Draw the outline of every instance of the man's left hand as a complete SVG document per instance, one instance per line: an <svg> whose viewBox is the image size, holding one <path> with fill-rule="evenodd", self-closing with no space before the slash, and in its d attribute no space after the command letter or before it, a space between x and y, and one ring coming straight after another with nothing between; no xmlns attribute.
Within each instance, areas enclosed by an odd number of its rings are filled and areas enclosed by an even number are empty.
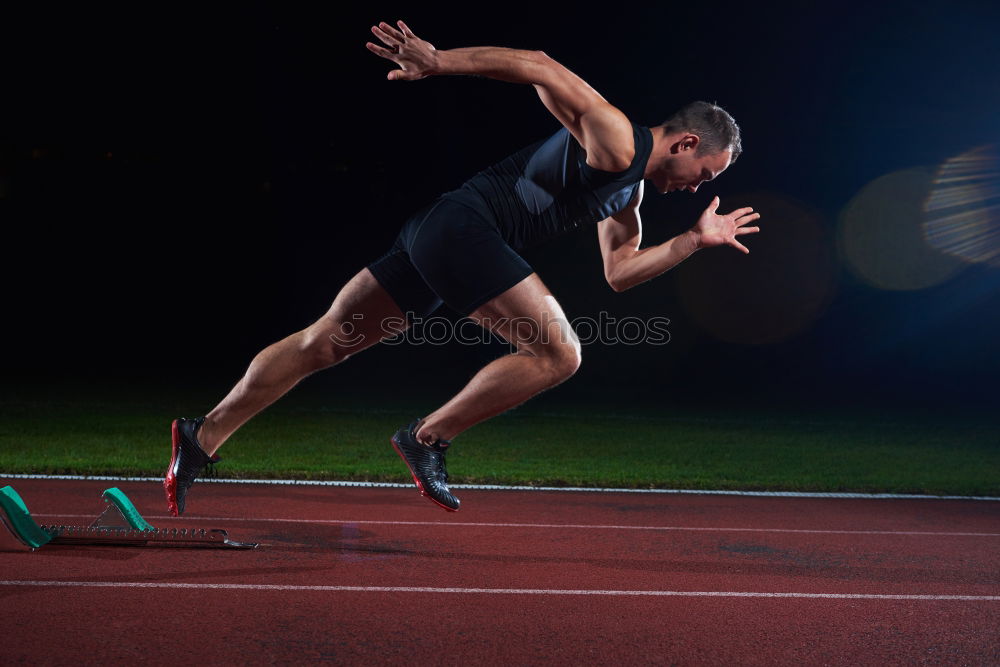
<svg viewBox="0 0 1000 667"><path fill-rule="evenodd" d="M737 240L737 236L760 232L760 227L745 227L749 223L760 218L760 214L756 213L749 207L738 209L728 214L719 215L717 211L721 200L716 196L700 217L693 230L698 238L698 248L706 248L724 245L730 245L748 254L750 250Z"/></svg>
<svg viewBox="0 0 1000 667"><path fill-rule="evenodd" d="M386 77L390 80L417 80L433 74L437 64L437 53L433 45L417 37L401 19L398 23L398 29L384 22L372 27L373 34L379 38L385 46L380 46L368 41L365 46L372 52L397 64L401 68L390 71Z"/></svg>

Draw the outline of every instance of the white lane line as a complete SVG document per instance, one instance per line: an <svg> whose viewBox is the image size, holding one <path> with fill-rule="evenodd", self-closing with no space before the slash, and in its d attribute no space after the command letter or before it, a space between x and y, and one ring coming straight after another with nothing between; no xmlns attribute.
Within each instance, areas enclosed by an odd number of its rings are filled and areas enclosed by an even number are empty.
<svg viewBox="0 0 1000 667"><path fill-rule="evenodd" d="M584 487L551 487L506 485L452 484L450 488L476 490L604 493L702 495L723 495L761 497L862 499L911 499L1000 501L1000 497L912 494L868 493L834 493L812 492L679 489L651 489ZM315 486L374 488L413 488L413 484L400 483L317 480L248 479L206 478L199 479L197 483ZM0 471L0 479L35 479L134 482L163 482L163 477L140 477L22 474L5 474Z"/></svg>
<svg viewBox="0 0 1000 667"><path fill-rule="evenodd" d="M165 520L212 522L273 523L287 523L329 525L366 525L501 528L596 530L676 531L697 532L735 532L815 534L874 535L907 536L972 537L1000 537L1000 533L962 532L856 530L726 527L658 526L632 525L580 524L510 523L434 521L400 521L378 520L271 518L233 517L184 517L180 519L165 515L145 515L147 519L156 521ZM92 518L92 515L72 514L42 514L34 513L36 517Z"/></svg>
<svg viewBox="0 0 1000 667"><path fill-rule="evenodd" d="M1000 601L1000 596L901 594L807 593L783 592L625 590L555 589L525 589L434 587L292 585L280 584L239 584L139 582L10 580L0 582L0 586L146 588L230 590L285 591L400 593L477 594L505 595L598 596L702 597L764 598L839 599L892 600L986 601Z"/></svg>

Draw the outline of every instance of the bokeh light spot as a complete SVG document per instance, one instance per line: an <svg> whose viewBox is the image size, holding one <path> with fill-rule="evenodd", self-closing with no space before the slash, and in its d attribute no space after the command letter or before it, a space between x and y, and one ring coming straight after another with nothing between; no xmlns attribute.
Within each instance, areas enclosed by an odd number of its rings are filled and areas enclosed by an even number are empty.
<svg viewBox="0 0 1000 667"><path fill-rule="evenodd" d="M969 262L978 263L985 262L1000 267L1000 152L996 145L987 145L966 152L945 162L938 170L925 206L924 238L931 247Z"/></svg>
<svg viewBox="0 0 1000 667"><path fill-rule="evenodd" d="M749 344L766 344L782 342L807 329L826 308L834 291L836 264L831 242L818 214L791 200L770 192L727 196L727 201L750 205L761 214L760 233L739 237L751 251L748 256L730 248L717 248L699 253L685 266L679 267L677 283L685 309L700 327L717 339L727 342Z"/></svg>
<svg viewBox="0 0 1000 667"><path fill-rule="evenodd" d="M866 282L878 288L890 290L915 290L927 288L946 281L964 265L961 261L929 246L923 237L924 204L930 193L933 180L932 170L923 168L912 168L883 175L867 185L847 204L840 216L838 235L840 253L853 273Z"/></svg>

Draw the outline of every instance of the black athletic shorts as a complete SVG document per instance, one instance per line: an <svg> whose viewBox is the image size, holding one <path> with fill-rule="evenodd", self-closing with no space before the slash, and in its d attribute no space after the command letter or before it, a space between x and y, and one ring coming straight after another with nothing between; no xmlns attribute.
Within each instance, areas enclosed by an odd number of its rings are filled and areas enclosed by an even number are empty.
<svg viewBox="0 0 1000 667"><path fill-rule="evenodd" d="M506 243L493 223L468 206L442 197L406 221L389 252L367 266L407 317L426 317L444 302L459 314L465 316L517 284L533 272L529 264Z"/></svg>

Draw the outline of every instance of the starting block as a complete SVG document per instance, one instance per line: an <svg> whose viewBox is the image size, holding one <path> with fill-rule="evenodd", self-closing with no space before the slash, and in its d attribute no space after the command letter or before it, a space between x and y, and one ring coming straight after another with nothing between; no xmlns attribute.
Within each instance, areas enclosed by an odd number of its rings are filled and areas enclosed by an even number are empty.
<svg viewBox="0 0 1000 667"><path fill-rule="evenodd" d="M35 521L21 497L10 485L0 489L0 519L14 536L33 551L46 545L157 546L255 549L259 544L231 541L226 531L221 529L158 529L146 522L125 493L115 487L105 490L102 496L108 507L88 526L60 525L40 525Z"/></svg>

